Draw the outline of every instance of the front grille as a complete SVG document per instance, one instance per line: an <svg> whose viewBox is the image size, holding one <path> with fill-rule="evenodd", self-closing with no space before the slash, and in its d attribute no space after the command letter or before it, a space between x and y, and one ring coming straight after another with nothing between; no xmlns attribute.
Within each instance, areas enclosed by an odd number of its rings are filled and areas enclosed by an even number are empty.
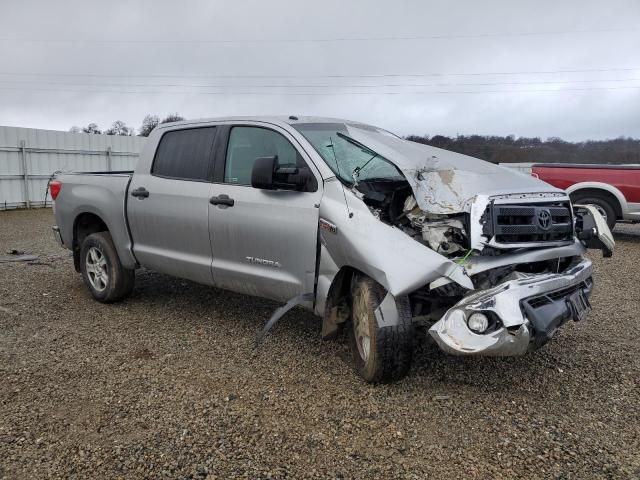
<svg viewBox="0 0 640 480"><path fill-rule="evenodd" d="M500 205L492 204L488 205L483 216L483 234L490 238L492 244L516 244L558 242L569 242L573 240L573 228L570 203L568 202L528 205Z"/></svg>

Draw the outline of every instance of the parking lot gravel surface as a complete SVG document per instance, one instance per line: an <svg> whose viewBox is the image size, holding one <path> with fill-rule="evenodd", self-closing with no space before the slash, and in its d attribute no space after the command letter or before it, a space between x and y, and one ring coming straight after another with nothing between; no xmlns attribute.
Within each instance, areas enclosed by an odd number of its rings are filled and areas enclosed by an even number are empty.
<svg viewBox="0 0 640 480"><path fill-rule="evenodd" d="M55 245L49 226L53 223L51 209L0 212L0 478L486 478L640 478L640 333L640 227L625 225L616 227L617 248L611 260L594 253L595 275L594 311L585 322L566 324L547 347L522 358L460 358L441 353L433 343L421 341L409 377L392 385L369 386L351 371L346 341L321 341L319 319L295 308L272 330L259 350L253 351L254 336L278 304L227 292L142 270L137 273L134 296L119 304L103 305L92 300L67 251ZM10 249L38 256L27 262L6 262Z"/></svg>

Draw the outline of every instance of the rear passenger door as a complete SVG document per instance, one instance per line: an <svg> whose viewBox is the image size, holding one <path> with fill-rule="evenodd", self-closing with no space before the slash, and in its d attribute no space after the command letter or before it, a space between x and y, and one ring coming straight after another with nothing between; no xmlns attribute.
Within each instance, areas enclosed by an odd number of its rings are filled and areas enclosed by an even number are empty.
<svg viewBox="0 0 640 480"><path fill-rule="evenodd" d="M321 177L300 145L284 130L276 127L251 125L228 125L221 128L217 153L212 197L227 198L232 205L218 204L210 206L211 247L213 254L213 276L216 286L243 293L284 301L300 294L314 292L318 233L319 204L322 192ZM303 191L263 190L251 187L251 171L256 158L276 155L280 167L294 167L312 174Z"/></svg>
<svg viewBox="0 0 640 480"><path fill-rule="evenodd" d="M211 250L209 236L209 199L211 195L213 168L213 151L216 134L216 126L169 130L162 135L157 148L150 173L135 174L129 187L128 210L134 253L141 265L156 271L206 284L212 285L211 264Z"/></svg>

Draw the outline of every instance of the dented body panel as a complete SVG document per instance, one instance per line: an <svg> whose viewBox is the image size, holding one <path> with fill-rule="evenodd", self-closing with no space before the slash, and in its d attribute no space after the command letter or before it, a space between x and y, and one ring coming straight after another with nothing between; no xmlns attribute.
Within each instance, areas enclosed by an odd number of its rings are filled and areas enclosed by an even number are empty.
<svg viewBox="0 0 640 480"><path fill-rule="evenodd" d="M323 198L320 208L320 219L335 226L335 232L325 229L319 229L321 247L320 267L318 279L319 290L316 299L316 313L321 314L324 310L325 296L332 279L342 267L350 267L369 276L379 283L394 296L404 295L438 278L446 278L469 288L473 286L463 267L411 239L400 230L379 221L359 198L335 179L326 182Z"/></svg>

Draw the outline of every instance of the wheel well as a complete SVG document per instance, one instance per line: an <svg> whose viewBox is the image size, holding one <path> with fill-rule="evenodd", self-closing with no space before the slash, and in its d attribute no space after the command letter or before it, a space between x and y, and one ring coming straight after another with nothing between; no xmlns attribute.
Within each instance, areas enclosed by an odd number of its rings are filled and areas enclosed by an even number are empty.
<svg viewBox="0 0 640 480"><path fill-rule="evenodd" d="M600 197L606 199L611 205L614 209L617 218L622 218L622 208L619 201L616 196L609 192L605 190L596 188L583 188L585 189L580 189L573 192L570 195L572 202L577 198L592 196Z"/></svg>
<svg viewBox="0 0 640 480"><path fill-rule="evenodd" d="M76 271L80 272L80 250L83 242L86 237L91 234L103 231L108 231L108 228L104 221L97 215L90 213L82 213L75 218L73 230L73 246L74 264Z"/></svg>
<svg viewBox="0 0 640 480"><path fill-rule="evenodd" d="M323 318L322 335L323 339L335 338L350 315L349 299L350 295L351 281L354 275L361 273L351 267L343 266L335 276L329 289L325 305L325 309Z"/></svg>

